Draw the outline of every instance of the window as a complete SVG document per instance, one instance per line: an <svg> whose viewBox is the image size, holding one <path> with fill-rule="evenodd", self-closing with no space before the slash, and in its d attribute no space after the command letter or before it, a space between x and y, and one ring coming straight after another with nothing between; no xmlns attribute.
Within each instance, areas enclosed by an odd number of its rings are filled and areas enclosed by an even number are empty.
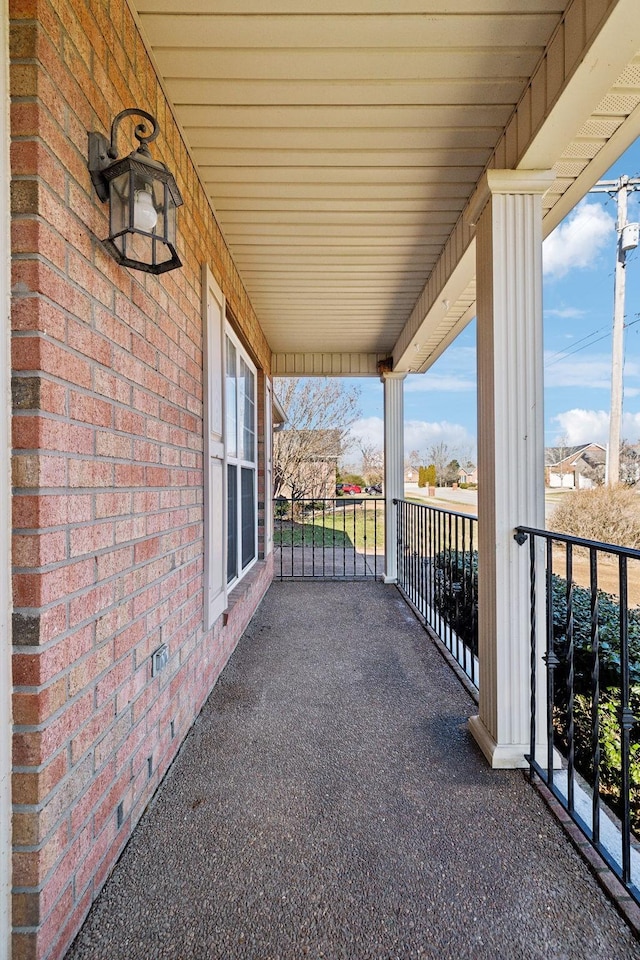
<svg viewBox="0 0 640 960"><path fill-rule="evenodd" d="M203 310L205 325L204 377L206 396L204 411L206 480L205 485L205 619L207 628L211 627L226 607L228 591L254 563L257 557L257 423L256 402L257 376L256 369L233 330L225 322L225 299L209 269L205 268L203 278Z"/></svg>
<svg viewBox="0 0 640 960"><path fill-rule="evenodd" d="M225 334L225 374L226 422L225 429L227 472L227 583L232 584L252 564L257 555L257 514L256 505L257 483L256 422L256 370L233 332L227 327Z"/></svg>

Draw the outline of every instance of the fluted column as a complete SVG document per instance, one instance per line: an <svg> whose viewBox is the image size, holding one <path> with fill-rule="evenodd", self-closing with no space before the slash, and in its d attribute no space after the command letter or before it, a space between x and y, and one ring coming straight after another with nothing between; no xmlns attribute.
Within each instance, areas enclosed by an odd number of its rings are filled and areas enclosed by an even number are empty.
<svg viewBox="0 0 640 960"><path fill-rule="evenodd" d="M554 177L549 171L489 171L484 177L471 204L469 219L477 225L478 456L479 576L479 715L470 720L470 729L493 767L525 767L524 755L529 752L530 722L530 613L529 550L513 541L516 525L544 527L544 453L542 295L542 197Z"/></svg>
<svg viewBox="0 0 640 960"><path fill-rule="evenodd" d="M403 384L406 374L400 373L384 372L381 377L384 387L384 480L385 514L385 582L392 583L397 581L397 509L393 504L393 499L403 498L404 492L404 423Z"/></svg>

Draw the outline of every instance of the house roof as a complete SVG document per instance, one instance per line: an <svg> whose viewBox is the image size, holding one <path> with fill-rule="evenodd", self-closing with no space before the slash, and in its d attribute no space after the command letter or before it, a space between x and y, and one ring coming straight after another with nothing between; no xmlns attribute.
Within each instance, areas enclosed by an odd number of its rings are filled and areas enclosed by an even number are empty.
<svg viewBox="0 0 640 960"><path fill-rule="evenodd" d="M392 354L396 371L425 371L475 314L475 230L465 217L486 169L553 170L555 177L545 197L543 231L546 236L640 132L640 22L636 0L455 0L281 0L131 0L191 153L272 351L274 375L377 374L377 361Z"/></svg>
<svg viewBox="0 0 640 960"><path fill-rule="evenodd" d="M600 464L605 462L606 456L606 448L600 444L594 443L567 446L551 447L545 448L545 466L555 466L565 463L573 463L581 457L586 462L590 464Z"/></svg>

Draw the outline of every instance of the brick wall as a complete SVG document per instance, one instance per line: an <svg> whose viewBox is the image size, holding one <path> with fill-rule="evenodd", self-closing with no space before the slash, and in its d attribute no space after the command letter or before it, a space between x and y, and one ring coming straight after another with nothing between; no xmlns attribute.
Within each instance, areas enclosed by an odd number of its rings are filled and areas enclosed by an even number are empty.
<svg viewBox="0 0 640 960"><path fill-rule="evenodd" d="M229 615L203 635L203 487L201 265L207 261L223 290L239 330L260 368L269 374L269 350L215 222L124 0L9 0L11 17L14 478L14 785L14 958L61 957L182 741L271 578L269 562L261 562L236 592ZM158 278L120 268L96 241L107 234L106 209L94 194L86 164L88 130L108 133L114 114L133 105L156 115L162 130L151 152L173 170L185 201L178 214L178 248L184 267ZM170 665L152 680L149 654L163 642L169 646ZM121 150L131 150L124 125Z"/></svg>

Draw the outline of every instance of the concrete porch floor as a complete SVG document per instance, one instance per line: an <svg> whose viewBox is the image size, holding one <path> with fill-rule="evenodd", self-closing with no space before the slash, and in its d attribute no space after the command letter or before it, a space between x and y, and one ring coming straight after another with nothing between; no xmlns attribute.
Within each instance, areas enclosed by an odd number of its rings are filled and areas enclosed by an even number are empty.
<svg viewBox="0 0 640 960"><path fill-rule="evenodd" d="M521 771L490 771L464 726L476 707L393 587L373 582L315 582L274 582L67 957L72 960L293 960L303 957L354 960L569 958L639 958L640 947Z"/></svg>

